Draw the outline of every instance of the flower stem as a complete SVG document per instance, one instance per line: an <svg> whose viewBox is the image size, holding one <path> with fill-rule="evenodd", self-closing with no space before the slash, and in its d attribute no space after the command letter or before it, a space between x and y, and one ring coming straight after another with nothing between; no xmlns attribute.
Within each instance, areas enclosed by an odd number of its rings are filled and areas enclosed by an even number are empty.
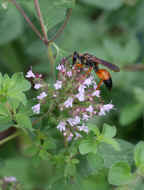
<svg viewBox="0 0 144 190"><path fill-rule="evenodd" d="M55 67L55 62L53 54L52 49L50 44L48 44L48 58L50 62L50 67L53 83L56 79L55 72L55 68L54 65Z"/></svg>
<svg viewBox="0 0 144 190"><path fill-rule="evenodd" d="M20 135L20 132L19 131L15 132L15 133L11 135L6 138L4 138L4 139L0 141L0 145L1 145L16 137Z"/></svg>
<svg viewBox="0 0 144 190"><path fill-rule="evenodd" d="M40 40L44 40L42 38L42 36L38 30L28 17L24 11L16 1L17 0L9 0L10 2L14 4L17 9L23 16L32 29L40 39Z"/></svg>
<svg viewBox="0 0 144 190"><path fill-rule="evenodd" d="M47 46L49 42L48 40L47 33L47 31L46 33L44 22L43 17L41 13L39 2L38 0L34 0L34 2L37 13L40 23L42 32L43 32L44 38L44 42Z"/></svg>

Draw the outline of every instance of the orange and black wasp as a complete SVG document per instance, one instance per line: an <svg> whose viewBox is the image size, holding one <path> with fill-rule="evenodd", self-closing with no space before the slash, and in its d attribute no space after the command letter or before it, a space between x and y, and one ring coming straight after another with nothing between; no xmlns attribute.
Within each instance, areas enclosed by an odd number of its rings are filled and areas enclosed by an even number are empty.
<svg viewBox="0 0 144 190"><path fill-rule="evenodd" d="M100 64L112 70L113 71L118 72L120 71L119 67L113 64L98 58L97 57L92 55L88 53L80 54L75 51L73 54L72 58L73 60L73 66L74 64L76 68L84 68L82 67L87 66L88 68L88 70L86 74L87 76L92 70L93 69L97 75L99 77L100 81L98 84L97 90L98 89L99 89L103 82L110 91L112 87L112 79L110 73L105 69L99 69L99 64Z"/></svg>

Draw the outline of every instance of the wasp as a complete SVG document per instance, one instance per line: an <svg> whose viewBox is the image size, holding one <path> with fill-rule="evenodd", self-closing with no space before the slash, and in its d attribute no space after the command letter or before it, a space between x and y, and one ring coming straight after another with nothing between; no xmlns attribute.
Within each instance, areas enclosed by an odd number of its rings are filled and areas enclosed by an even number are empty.
<svg viewBox="0 0 144 190"><path fill-rule="evenodd" d="M85 67L86 65L88 68L88 72L87 70L86 75L90 74L90 73L92 70L93 69L97 75L100 80L100 82L98 84L97 89L99 89L102 84L103 83L104 83L106 87L110 90L112 89L112 78L109 72L105 69L99 69L99 64L100 64L112 70L113 71L118 72L120 71L119 67L113 64L98 58L97 57L92 55L88 53L80 54L75 51L72 56L72 60L73 64L76 68L80 68L80 69Z"/></svg>

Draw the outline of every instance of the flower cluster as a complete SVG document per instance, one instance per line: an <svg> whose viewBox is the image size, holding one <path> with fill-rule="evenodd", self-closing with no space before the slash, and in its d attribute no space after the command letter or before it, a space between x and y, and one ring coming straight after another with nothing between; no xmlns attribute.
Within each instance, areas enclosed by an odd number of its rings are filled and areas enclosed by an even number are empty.
<svg viewBox="0 0 144 190"><path fill-rule="evenodd" d="M40 114L41 112L42 103L49 100L53 105L51 111L49 107L45 109L52 114L52 110L55 115L55 110L58 110L59 114L53 116L57 124L56 128L61 132L67 141L69 141L74 138L75 139L79 138L83 136L83 134L87 134L89 131L87 124L88 120L92 119L95 116L101 116L106 115L106 113L110 111L114 106L110 103L105 105L100 95L100 90L97 89L97 85L92 75L86 75L87 70L88 68L77 69L76 67L71 68L71 64L66 60L64 58L56 68L58 72L58 77L56 81L50 89L49 87L50 85L43 82L42 75L33 73L31 68L27 73L25 77L33 79L34 87L35 90L40 91L39 95L36 98L38 103L31 108L35 114ZM44 88L45 83L46 85Z"/></svg>
<svg viewBox="0 0 144 190"><path fill-rule="evenodd" d="M29 79L33 79L34 85L34 89L39 90L39 89L43 89L43 84L41 83L43 83L42 79L42 75L37 73L35 74L33 73L32 68L27 72L27 73L25 77ZM38 103L32 107L32 109L35 114L39 114L40 112L40 105L42 104L40 104L42 100L46 97L47 97L47 93L44 91L42 91L37 97Z"/></svg>
<svg viewBox="0 0 144 190"><path fill-rule="evenodd" d="M82 137L83 132L84 133L88 133L89 131L88 127L86 124L88 120L93 118L95 115L100 116L106 115L106 113L110 111L114 106L114 105L110 103L108 104L104 104L101 98L100 94L100 90L97 90L97 85L92 75L85 75L86 71L89 68L81 69L76 69L75 67L71 68L70 63L66 60L65 59L57 66L58 74L58 79L54 85L55 90L54 95L54 96L59 98L60 99L59 106L60 111L61 109L61 114L67 112L67 117L64 116L61 120L60 118L57 128L67 139L67 140L71 140L72 138L76 138Z"/></svg>

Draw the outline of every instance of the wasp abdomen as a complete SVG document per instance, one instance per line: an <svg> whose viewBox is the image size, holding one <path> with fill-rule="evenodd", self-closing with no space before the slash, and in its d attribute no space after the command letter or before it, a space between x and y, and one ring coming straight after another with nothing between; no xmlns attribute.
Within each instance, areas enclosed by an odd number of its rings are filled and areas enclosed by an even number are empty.
<svg viewBox="0 0 144 190"><path fill-rule="evenodd" d="M107 80L103 80L104 83L106 87L110 90L112 89L112 79L110 78Z"/></svg>

